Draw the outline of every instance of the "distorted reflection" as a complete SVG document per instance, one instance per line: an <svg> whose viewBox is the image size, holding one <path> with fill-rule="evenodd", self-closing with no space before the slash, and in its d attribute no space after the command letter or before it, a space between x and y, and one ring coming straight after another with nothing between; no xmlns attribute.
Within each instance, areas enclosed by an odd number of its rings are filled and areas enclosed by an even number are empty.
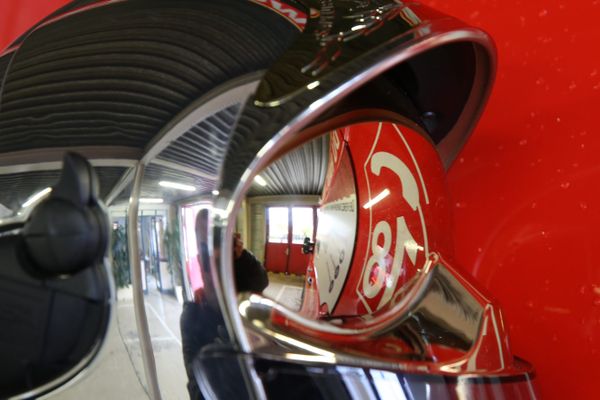
<svg viewBox="0 0 600 400"><path fill-rule="evenodd" d="M144 302L151 341L163 398L187 399L186 375L181 356L182 339L179 327L179 317L182 311L184 278L181 233L176 205L171 201L179 195L190 192L180 189L161 185L162 179L168 182L158 167L150 166L143 183L137 222L138 248L140 263L137 267L141 271ZM121 178L112 185L123 186L122 192L113 190L113 199L108 208L111 219L111 265L117 291L116 319L107 341L108 358L102 358L99 363L99 371L86 379L82 385L76 385L57 395L61 399L80 398L83 391L105 387L108 378L113 387L103 390L108 393L126 393L128 398L139 399L148 397L148 388L138 327L136 323L136 310L133 298L132 273L128 245L128 225L129 199L131 192L131 181L125 170Z"/></svg>
<svg viewBox="0 0 600 400"><path fill-rule="evenodd" d="M236 228L249 244L249 248L264 265L269 274L269 285L263 294L310 319L370 315L393 306L411 286L426 263L430 243L445 247L436 235L427 232L424 219L425 211L446 227L448 222L447 207L443 186L443 170L433 146L417 128L392 123L366 122L351 125L328 132L279 157L258 174L244 201L236 222ZM429 207L432 201L436 202L436 208Z"/></svg>
<svg viewBox="0 0 600 400"><path fill-rule="evenodd" d="M526 376L528 366L512 362L499 310L448 262L453 257L452 244L447 235L451 228L451 211L445 184L445 169L432 141L418 125L400 120L354 123L331 131L279 157L266 168L258 172L267 185L253 185L244 201L235 229L245 231L272 278L263 294L238 295L238 311L250 339L249 348L253 354L268 355L281 362L298 361L348 365L369 359L391 368L427 374L422 381L397 372L371 369L369 388L382 398L439 398L450 398L447 385L435 386L436 371L458 375L493 370ZM285 373L273 366L272 376L260 376L266 391L276 379L284 379ZM298 275L297 296L286 292L294 273ZM348 390L364 391L363 385L341 379ZM516 385L506 390L527 391L526 385Z"/></svg>
<svg viewBox="0 0 600 400"><path fill-rule="evenodd" d="M348 121L372 121L370 107L383 107L388 122L363 122L323 132L292 149L286 147L261 171L246 170L252 158L264 156L290 137L274 134L303 108L324 124L332 90L376 70L369 60L391 59L392 49L431 31L429 27L411 32L421 20L400 2L371 6L366 2L322 2L322 10L307 10L299 4L253 2L75 1L0 55L0 128L0 238L7 236L56 190L63 152L77 151L91 163L99 181L98 199L103 201L111 219L108 261L116 287L115 317L95 372L85 381L53 396L57 399L81 399L92 393L108 398L151 399L220 398L262 398L262 392L244 392L257 383L278 381L287 393L298 377L272 367L278 362L318 362L331 365L355 356L395 362L449 360L444 366L450 372L484 365L476 355L500 353L488 366L504 360L503 348L494 350L492 333L476 344L478 331L498 333L495 310L475 291L469 292L451 269L444 269L427 282L431 285L402 323L375 335L339 339L337 328L363 327L403 303L437 259L435 252L450 256L451 241L441 236L450 231L443 185L443 167L433 143L422 133L427 123L437 145L462 113L464 101L425 101L418 92L452 93L452 98L465 100L471 91L474 73L457 74L477 56L468 42L448 46L448 54L466 62L439 63L445 51L398 69L401 80L390 70L364 86L328 112L337 122L369 103L369 111L349 117ZM367 374L364 370L354 388L361 393L403 393L400 381L392 372L369 373L373 385L361 392ZM244 199L229 198L239 179L238 169L255 178ZM420 112L443 107L442 119L420 122ZM309 336L324 326L329 330L315 341ZM62 274L49 283L59 285L71 276ZM425 220L436 222L437 232L428 231ZM372 91L384 95L376 101L365 95ZM106 290L103 306L110 308L110 290ZM239 305L245 320L230 311ZM427 65L444 65L445 75ZM237 202L241 202L237 215L228 213ZM471 351L474 359L455 359ZM318 370L308 366L304 371L318 376ZM72 254L86 247L72 244ZM58 318L55 326L72 327ZM241 366L255 356L251 368ZM341 377L327 373L338 385ZM296 40L308 25L304 40ZM223 279L232 269L232 281Z"/></svg>
<svg viewBox="0 0 600 400"><path fill-rule="evenodd" d="M311 255L306 249L306 243L314 243L317 231L320 197L323 190L328 162L328 153L329 139L328 135L323 135L283 155L258 174L249 190L236 221L236 229L249 251L266 268L269 283L262 293L293 310L300 310L304 284ZM238 291L244 289L237 284Z"/></svg>

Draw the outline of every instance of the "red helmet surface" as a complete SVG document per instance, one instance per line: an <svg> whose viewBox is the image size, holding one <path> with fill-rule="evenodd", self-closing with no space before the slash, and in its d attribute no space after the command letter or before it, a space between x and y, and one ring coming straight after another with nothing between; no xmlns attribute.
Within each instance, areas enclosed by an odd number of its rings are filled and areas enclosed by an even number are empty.
<svg viewBox="0 0 600 400"><path fill-rule="evenodd" d="M441 253L446 259L451 259L452 244L450 232L451 222L444 180L445 172L436 150L427 137L412 128L392 122L372 122L352 125L331 132L328 170L322 197L314 261L314 269L322 314L341 315L359 315L370 314L389 308L410 288L415 276L422 270L431 252Z"/></svg>

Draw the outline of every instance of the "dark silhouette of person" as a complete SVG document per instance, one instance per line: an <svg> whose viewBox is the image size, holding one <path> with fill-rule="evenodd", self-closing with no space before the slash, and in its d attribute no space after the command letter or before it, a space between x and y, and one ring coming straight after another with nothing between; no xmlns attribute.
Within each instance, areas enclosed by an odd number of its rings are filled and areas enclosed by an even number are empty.
<svg viewBox="0 0 600 400"><path fill-rule="evenodd" d="M199 211L196 221L195 229L198 252L198 260L203 281L203 288L195 292L193 301L186 301L183 306L180 322L182 341L182 350L185 368L188 379L187 387L191 400L199 400L204 399L194 375L193 361L202 348L208 344L217 342L223 339L224 321L220 311L210 268L210 262L208 250L208 211L204 209Z"/></svg>
<svg viewBox="0 0 600 400"><path fill-rule="evenodd" d="M250 292L261 293L268 285L268 278L266 270L254 255L243 247L243 244L239 232L234 235L234 263L236 287L239 292Z"/></svg>
<svg viewBox="0 0 600 400"><path fill-rule="evenodd" d="M194 362L201 351L209 345L220 345L227 346L229 340L222 314L220 310L210 267L208 236L208 211L204 209L199 212L196 221L196 235L198 250L198 259L204 284L203 289L194 293L194 301L184 303L180 321L180 326L182 337L182 349L184 364L188 378L187 388L191 399L196 400L205 399L198 385L198 379L194 373ZM249 291L259 293L268 285L268 280L266 270L253 254L244 248L239 234L235 234L233 253L234 257L235 283L238 291ZM218 245L214 246L216 262L219 263ZM228 371L231 376L239 375L240 371ZM241 397L232 392L233 397ZM234 384L231 389L235 392Z"/></svg>

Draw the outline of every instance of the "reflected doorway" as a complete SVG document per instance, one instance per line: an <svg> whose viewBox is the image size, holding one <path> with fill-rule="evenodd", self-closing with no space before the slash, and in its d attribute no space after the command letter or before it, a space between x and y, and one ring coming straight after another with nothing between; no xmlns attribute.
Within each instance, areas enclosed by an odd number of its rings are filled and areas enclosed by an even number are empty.
<svg viewBox="0 0 600 400"><path fill-rule="evenodd" d="M267 239L265 249L265 268L271 272L282 272L287 274L304 275L309 262L309 255L302 252L304 240L307 236L313 243L317 221L317 207L295 206L282 207L283 206L267 207L266 220Z"/></svg>
<svg viewBox="0 0 600 400"><path fill-rule="evenodd" d="M138 219L138 229L140 245L142 277L143 288L146 293L150 289L156 289L162 292L174 293L174 285L172 273L169 270L167 253L164 247L164 236L166 225L166 217L161 213L155 211L152 215L146 215L142 212Z"/></svg>

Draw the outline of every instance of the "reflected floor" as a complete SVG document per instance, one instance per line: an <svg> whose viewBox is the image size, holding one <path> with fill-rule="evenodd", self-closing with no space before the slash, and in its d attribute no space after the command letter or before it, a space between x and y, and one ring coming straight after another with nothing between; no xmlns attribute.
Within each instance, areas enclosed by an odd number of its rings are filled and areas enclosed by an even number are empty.
<svg viewBox="0 0 600 400"><path fill-rule="evenodd" d="M265 296L275 300L289 308L295 311L299 310L301 306L303 285L304 285L304 276L288 275L281 273L268 272L269 282L269 286L262 292Z"/></svg>
<svg viewBox="0 0 600 400"><path fill-rule="evenodd" d="M46 398L53 400L106 399L148 399L140 347L137 331L131 290L119 289L116 315L104 348L97 363L87 375L67 388ZM179 319L181 312L181 306L174 297L151 289L145 296L146 310L157 369L160 389L163 399L189 399L186 387L187 380L181 350L181 337L179 327Z"/></svg>
<svg viewBox="0 0 600 400"><path fill-rule="evenodd" d="M146 384L136 324L131 289L119 289L116 315L100 357L92 368L86 375L63 390L45 398L54 400L107 399L126 399L130 400L147 399ZM162 398L170 400L189 399L186 387L187 380L181 350L181 338L179 326L179 319L181 312L181 306L173 296L162 294L157 290L150 289L145 297L147 315L157 368ZM263 294L276 300L293 310L299 310L301 302L304 277L274 273L269 273L269 284Z"/></svg>

